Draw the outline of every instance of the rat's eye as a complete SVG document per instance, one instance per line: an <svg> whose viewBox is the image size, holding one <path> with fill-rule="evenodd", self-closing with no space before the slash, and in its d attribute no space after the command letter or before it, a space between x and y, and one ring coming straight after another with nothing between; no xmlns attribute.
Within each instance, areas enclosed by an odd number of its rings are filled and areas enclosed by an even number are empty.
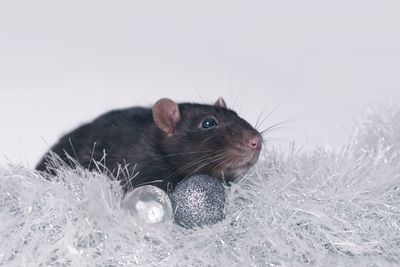
<svg viewBox="0 0 400 267"><path fill-rule="evenodd" d="M201 124L201 128L206 129L210 129L215 128L218 124L218 122L216 118L212 116L204 118Z"/></svg>

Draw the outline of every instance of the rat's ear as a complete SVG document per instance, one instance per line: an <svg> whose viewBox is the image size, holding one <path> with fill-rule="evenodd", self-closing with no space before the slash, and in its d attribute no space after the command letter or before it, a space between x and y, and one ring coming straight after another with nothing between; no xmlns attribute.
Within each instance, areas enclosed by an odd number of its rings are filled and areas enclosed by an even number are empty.
<svg viewBox="0 0 400 267"><path fill-rule="evenodd" d="M156 102L153 108L153 117L154 121L158 128L159 128L169 136L173 135L176 129L176 125L181 119L179 108L177 104L170 99L164 98Z"/></svg>
<svg viewBox="0 0 400 267"><path fill-rule="evenodd" d="M219 107L226 108L227 108L225 100L221 97L219 97L217 101L216 101L214 105Z"/></svg>

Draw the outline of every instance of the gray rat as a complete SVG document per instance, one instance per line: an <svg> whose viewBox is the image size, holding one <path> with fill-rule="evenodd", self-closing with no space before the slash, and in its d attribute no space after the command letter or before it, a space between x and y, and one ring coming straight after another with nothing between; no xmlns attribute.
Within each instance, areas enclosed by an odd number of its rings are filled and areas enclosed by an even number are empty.
<svg viewBox="0 0 400 267"><path fill-rule="evenodd" d="M55 170L51 163L51 153L57 154L68 166L75 167L77 163L85 168L92 169L103 167L119 180L126 192L141 185L149 184L157 186L167 192L171 191L179 181L193 174L204 174L213 176L229 182L244 174L257 162L263 142L261 134L235 112L227 108L225 101L221 98L213 105L190 103L175 103L172 99L163 98L156 102L152 108L135 107L110 111L66 134L45 154L37 166L37 170L54 174ZM120 174L125 170L125 175Z"/></svg>

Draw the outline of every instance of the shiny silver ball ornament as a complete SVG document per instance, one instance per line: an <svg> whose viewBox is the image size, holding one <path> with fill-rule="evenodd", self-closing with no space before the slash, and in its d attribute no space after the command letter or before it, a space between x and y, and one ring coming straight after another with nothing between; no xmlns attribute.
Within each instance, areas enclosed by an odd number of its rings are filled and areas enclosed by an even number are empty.
<svg viewBox="0 0 400 267"><path fill-rule="evenodd" d="M145 185L137 188L127 194L121 203L121 207L129 212L138 222L148 224L155 224L172 220L172 207L170 199L164 191L157 187L149 185Z"/></svg>
<svg viewBox="0 0 400 267"><path fill-rule="evenodd" d="M181 225L189 228L215 224L224 218L224 212L227 199L227 194L226 189L222 180L206 175L195 175L185 179L178 183L171 195L171 199L174 216L176 222Z"/></svg>

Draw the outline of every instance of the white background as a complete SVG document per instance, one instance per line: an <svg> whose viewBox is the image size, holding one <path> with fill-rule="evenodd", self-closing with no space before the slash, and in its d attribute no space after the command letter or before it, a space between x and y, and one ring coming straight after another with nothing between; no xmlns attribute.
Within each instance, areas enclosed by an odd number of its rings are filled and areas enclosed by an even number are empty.
<svg viewBox="0 0 400 267"><path fill-rule="evenodd" d="M266 1L55 1L33 1L1 0L0 8L0 164L10 161L33 166L42 154L61 134L109 109L134 105L150 105L160 97L168 96L178 101L214 102L220 95L245 118L254 124L261 111L269 112L282 103L265 122L265 127L290 118L299 119L282 130L266 135L278 143L277 138L307 146L322 145L341 146L347 142L345 127L350 129L351 121L369 105L399 105L400 98L400 1L339 0L331 1L314 0Z"/></svg>

